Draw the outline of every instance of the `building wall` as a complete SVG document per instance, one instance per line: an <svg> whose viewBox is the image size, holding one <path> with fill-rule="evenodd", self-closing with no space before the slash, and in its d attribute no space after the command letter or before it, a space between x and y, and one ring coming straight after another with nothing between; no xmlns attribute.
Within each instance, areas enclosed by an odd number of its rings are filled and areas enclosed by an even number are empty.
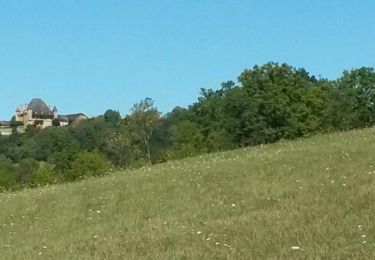
<svg viewBox="0 0 375 260"><path fill-rule="evenodd" d="M12 128L10 127L0 127L0 134L4 136L8 136L12 134Z"/></svg>
<svg viewBox="0 0 375 260"><path fill-rule="evenodd" d="M43 121L43 123L39 126L42 128L46 128L52 126L52 119L43 119L33 118L32 111L33 110L27 110L27 106L25 105L18 108L15 116L17 121L21 122L25 125L23 126L34 125L36 121ZM57 112L54 116L56 118L57 116Z"/></svg>
<svg viewBox="0 0 375 260"><path fill-rule="evenodd" d="M13 128L8 126L0 126L0 135L7 136L11 135L13 132ZM26 129L25 127L19 126L21 127L17 127L17 129L16 129L18 133L24 133Z"/></svg>

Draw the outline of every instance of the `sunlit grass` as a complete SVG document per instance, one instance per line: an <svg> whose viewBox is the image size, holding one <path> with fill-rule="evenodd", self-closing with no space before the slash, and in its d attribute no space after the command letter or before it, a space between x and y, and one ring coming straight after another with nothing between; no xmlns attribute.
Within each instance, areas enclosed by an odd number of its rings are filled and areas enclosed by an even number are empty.
<svg viewBox="0 0 375 260"><path fill-rule="evenodd" d="M107 177L87 180L78 183L59 185L31 190L0 194L0 259L375 259L375 128L360 131L313 137L313 138L208 155L171 162L135 171L121 172Z"/></svg>

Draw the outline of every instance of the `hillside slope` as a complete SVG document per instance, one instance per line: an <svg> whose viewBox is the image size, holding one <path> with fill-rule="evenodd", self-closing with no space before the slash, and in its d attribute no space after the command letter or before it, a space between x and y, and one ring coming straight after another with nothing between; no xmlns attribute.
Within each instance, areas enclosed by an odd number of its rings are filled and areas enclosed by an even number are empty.
<svg viewBox="0 0 375 260"><path fill-rule="evenodd" d="M271 259L375 259L375 129L362 130L314 137L307 139L202 156L158 165L151 168L118 173L107 177L87 180L77 183L53 186L31 190L0 194L0 259L7 259Z"/></svg>

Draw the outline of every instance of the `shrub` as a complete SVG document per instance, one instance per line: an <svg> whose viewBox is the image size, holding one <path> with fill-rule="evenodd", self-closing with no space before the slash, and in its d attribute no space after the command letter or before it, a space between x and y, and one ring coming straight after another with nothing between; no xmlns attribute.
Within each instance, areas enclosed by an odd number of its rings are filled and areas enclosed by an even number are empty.
<svg viewBox="0 0 375 260"><path fill-rule="evenodd" d="M85 176L100 176L106 174L112 167L111 163L102 153L98 151L92 152L82 152L78 154L76 160L72 163L72 167L70 171L67 171L68 175L66 176L68 180L75 180L81 178Z"/></svg>
<svg viewBox="0 0 375 260"><path fill-rule="evenodd" d="M46 163L42 163L38 169L34 171L30 179L30 185L33 186L43 186L57 182L57 176L55 171L52 165Z"/></svg>
<svg viewBox="0 0 375 260"><path fill-rule="evenodd" d="M20 179L21 183L28 183L30 180L32 175L39 167L39 163L37 160L30 158L25 158L27 159L22 159L16 167L16 170Z"/></svg>
<svg viewBox="0 0 375 260"><path fill-rule="evenodd" d="M12 161L4 156L0 155L0 190L4 189L8 189L15 186L17 183L17 177L15 173L12 165Z"/></svg>

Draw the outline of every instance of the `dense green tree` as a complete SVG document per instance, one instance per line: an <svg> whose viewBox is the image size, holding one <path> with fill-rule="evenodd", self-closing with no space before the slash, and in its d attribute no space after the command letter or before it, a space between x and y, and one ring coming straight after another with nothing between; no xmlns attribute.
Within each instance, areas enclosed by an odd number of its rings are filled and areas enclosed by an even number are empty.
<svg viewBox="0 0 375 260"><path fill-rule="evenodd" d="M112 133L112 128L106 122L103 115L98 117L83 121L75 126L70 128L73 136L79 143L82 149L85 150L92 151L97 149L101 149L103 145L108 134Z"/></svg>
<svg viewBox="0 0 375 260"><path fill-rule="evenodd" d="M317 80L313 77L309 76L305 69L296 69L286 64L268 63L260 67L256 66L251 70L246 70L240 75L239 80L250 96L250 103L255 104L256 114L263 118L266 124L265 128L269 130L271 135L270 141L275 141L281 138L293 138L302 136L308 131L307 120L313 120L311 116L310 109L307 102L308 92L315 88Z"/></svg>
<svg viewBox="0 0 375 260"><path fill-rule="evenodd" d="M152 135L150 140L152 160L154 162L163 162L167 160L170 155L169 155L173 145L173 134L175 126L179 124L180 122L188 119L190 114L191 114L188 109L180 107L175 107L171 112L161 117L158 125Z"/></svg>
<svg viewBox="0 0 375 260"><path fill-rule="evenodd" d="M266 120L264 116L258 113L258 103L252 102L250 97L245 89L241 87L236 87L231 89L226 95L225 101L223 105L227 118L224 123L225 124L224 128L232 137L234 145L241 147L249 145L253 145L263 143L272 140L273 136L266 123Z"/></svg>
<svg viewBox="0 0 375 260"><path fill-rule="evenodd" d="M235 147L234 144L232 135L228 133L225 129L219 129L221 130L211 131L209 134L207 138L207 151L209 152L222 151L231 149Z"/></svg>
<svg viewBox="0 0 375 260"><path fill-rule="evenodd" d="M354 69L350 71L344 71L343 75L339 78L337 82L337 86L340 91L342 96L341 101L341 105L351 109L344 116L349 118L351 127L360 127L372 125L375 123L375 72L373 68L363 67L358 69Z"/></svg>
<svg viewBox="0 0 375 260"><path fill-rule="evenodd" d="M75 159L80 150L79 149L77 145L73 144L67 144L66 147L56 151L48 157L48 162L54 165L56 171L61 172L68 170L72 167L72 163Z"/></svg>
<svg viewBox="0 0 375 260"><path fill-rule="evenodd" d="M172 157L182 158L199 154L207 151L206 146L205 140L203 135L199 129L198 124L194 122L185 120L181 122L175 127L173 135L173 144Z"/></svg>
<svg viewBox="0 0 375 260"><path fill-rule="evenodd" d="M120 113L111 109L108 109L104 114L104 116L105 122L110 123L113 127L115 126L119 126L121 124L122 120Z"/></svg>
<svg viewBox="0 0 375 260"><path fill-rule="evenodd" d="M78 150L78 143L71 134L67 128L55 128L51 127L37 132L32 138L28 138L24 143L22 147L27 151L27 156L35 159L39 161L49 161L53 157L55 153L69 152L72 150Z"/></svg>

